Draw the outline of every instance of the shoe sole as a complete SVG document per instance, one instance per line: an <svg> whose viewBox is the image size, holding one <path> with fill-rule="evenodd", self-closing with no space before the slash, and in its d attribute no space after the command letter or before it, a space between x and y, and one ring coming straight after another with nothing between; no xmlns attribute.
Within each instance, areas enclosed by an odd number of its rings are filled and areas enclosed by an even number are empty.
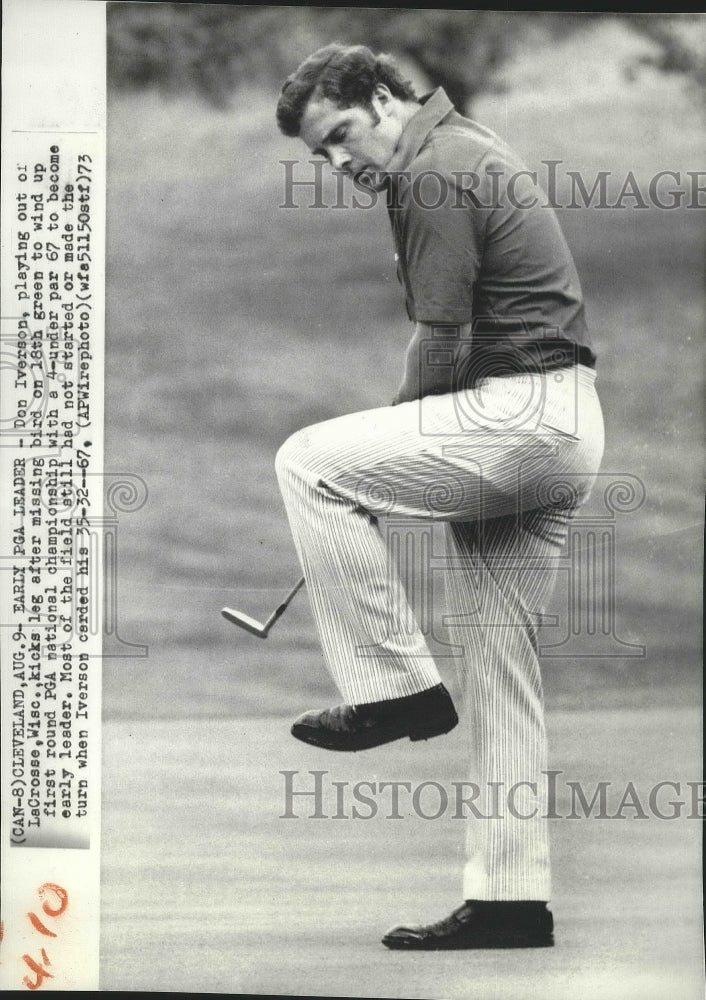
<svg viewBox="0 0 706 1000"><path fill-rule="evenodd" d="M464 942L444 943L443 939L437 940L432 939L427 941L401 938L382 939L382 944L393 950L421 951L436 950L506 949L554 947L554 934L540 936L518 935L511 937L486 935L473 937Z"/></svg>
<svg viewBox="0 0 706 1000"><path fill-rule="evenodd" d="M409 738L411 742L422 741L446 734L454 729L458 723L458 716L443 728L423 729L415 728L410 731L390 731L385 735L381 734L381 727L370 731L370 737L366 740L364 735L356 737L348 743L343 739L336 739L333 734L325 730L314 730L308 727L293 725L290 731L294 737L310 745L325 749L346 752L356 752L362 750L371 749L400 739Z"/></svg>

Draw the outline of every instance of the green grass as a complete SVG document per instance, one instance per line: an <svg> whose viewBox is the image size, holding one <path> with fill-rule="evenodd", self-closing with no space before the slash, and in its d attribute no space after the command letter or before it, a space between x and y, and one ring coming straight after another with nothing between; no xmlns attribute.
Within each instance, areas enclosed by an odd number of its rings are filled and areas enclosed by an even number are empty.
<svg viewBox="0 0 706 1000"><path fill-rule="evenodd" d="M233 712L292 711L303 698L331 696L304 594L297 598L277 633L264 644L222 623L218 611L229 602L257 616L267 613L300 574L272 469L277 446L296 428L340 413L388 403L395 389L409 332L384 211L282 211L283 169L278 161L306 152L274 131L271 94L245 93L234 110L221 113L184 102L163 103L150 94L110 101L106 399L106 469L142 475L150 492L145 508L120 520L119 619L123 640L149 644L149 657L106 660L106 715L227 715ZM604 472L637 476L645 483L646 503L618 522L616 625L621 638L647 646L646 659L548 661L545 671L548 698L570 705L598 697L647 702L663 683L689 697L696 683L700 647L702 348L704 315L701 213L594 210L560 212L581 275L600 361L599 384L608 423ZM654 169L699 169L690 102L672 83L660 90L645 84L615 106L612 95L567 98L548 116L541 102L518 104L505 135L532 163L556 154L591 175L596 169L632 169L643 179ZM650 145L643 144L645 120L662 124Z"/></svg>

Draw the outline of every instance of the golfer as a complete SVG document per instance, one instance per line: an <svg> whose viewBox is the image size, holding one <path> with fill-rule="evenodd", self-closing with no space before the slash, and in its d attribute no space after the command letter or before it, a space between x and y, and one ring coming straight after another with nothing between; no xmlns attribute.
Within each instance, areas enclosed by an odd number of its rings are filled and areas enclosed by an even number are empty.
<svg viewBox="0 0 706 1000"><path fill-rule="evenodd" d="M554 941L545 796L546 744L536 630L553 587L569 523L590 493L603 452L603 427L579 278L555 215L531 174L496 134L457 113L441 88L419 98L391 59L364 48L331 44L311 55L284 83L277 107L278 127L386 202L412 331L393 405L347 415L296 432L276 456L278 477L327 664L342 695L343 705L303 714L291 727L294 737L327 750L352 751L404 738L423 740L449 732L459 719L420 628L410 625L403 568L390 559L383 529L386 516L444 523L446 550L442 593L436 571L425 582L429 600L442 601L458 660L471 755L469 779L478 790L469 824L461 906L435 924L393 928L382 939L389 948L420 949L549 946ZM513 793L498 808L498 788Z"/></svg>

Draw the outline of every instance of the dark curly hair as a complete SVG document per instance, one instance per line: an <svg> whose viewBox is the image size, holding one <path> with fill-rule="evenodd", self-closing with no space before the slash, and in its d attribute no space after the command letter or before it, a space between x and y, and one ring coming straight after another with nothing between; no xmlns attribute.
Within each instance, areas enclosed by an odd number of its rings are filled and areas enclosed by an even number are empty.
<svg viewBox="0 0 706 1000"><path fill-rule="evenodd" d="M373 90L380 83L386 85L394 96L404 100L416 100L416 94L409 80L405 80L393 59L384 53L376 55L366 46L346 46L339 43L332 43L311 54L285 82L280 93L276 112L279 129L287 136L298 136L305 107L315 91L317 95L329 99L342 108L356 105L370 107Z"/></svg>

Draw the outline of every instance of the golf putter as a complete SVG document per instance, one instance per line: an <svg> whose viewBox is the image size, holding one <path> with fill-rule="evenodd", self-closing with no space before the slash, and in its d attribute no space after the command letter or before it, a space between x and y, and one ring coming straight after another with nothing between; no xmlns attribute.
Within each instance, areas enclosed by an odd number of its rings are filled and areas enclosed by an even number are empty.
<svg viewBox="0 0 706 1000"><path fill-rule="evenodd" d="M275 610L264 623L262 623L247 615L233 609L226 607L222 609L221 614L226 620L260 638L266 638L271 628L284 612L296 594L306 582L303 576L296 584L285 599Z"/></svg>

